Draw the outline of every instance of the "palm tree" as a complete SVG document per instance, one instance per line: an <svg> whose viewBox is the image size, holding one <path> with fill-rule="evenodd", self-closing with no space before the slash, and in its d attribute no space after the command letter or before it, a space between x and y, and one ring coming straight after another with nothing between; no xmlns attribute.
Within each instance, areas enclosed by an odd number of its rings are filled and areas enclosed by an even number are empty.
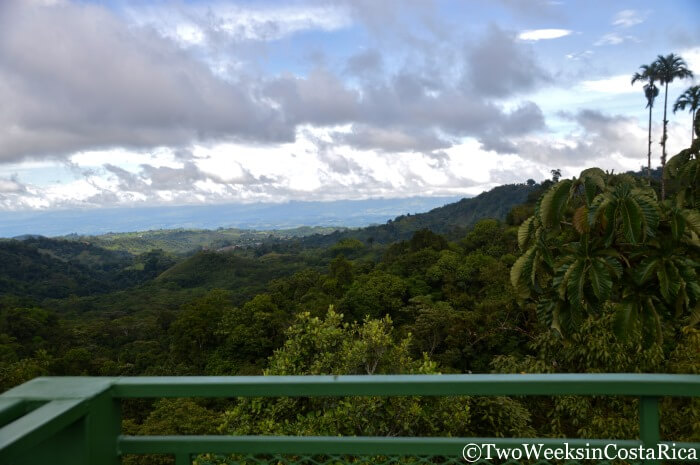
<svg viewBox="0 0 700 465"><path fill-rule="evenodd" d="M667 123L668 125L667 113L668 84L674 81L676 78L681 79L693 77L693 73L688 69L685 61L679 56L672 53L665 56L659 55L655 63L658 73L658 81L665 86L664 108L663 129L663 133L661 142L662 148L662 157L661 157L662 171L665 165L666 159ZM661 185L661 199L665 200L665 181L662 174Z"/></svg>
<svg viewBox="0 0 700 465"><path fill-rule="evenodd" d="M678 110L685 110L687 106L692 114L691 126L691 145L693 141L695 132L694 127L696 111L700 108L700 85L696 85L688 88L675 102L673 108L674 113Z"/></svg>
<svg viewBox="0 0 700 465"><path fill-rule="evenodd" d="M648 138L648 174L649 182L651 182L651 136L652 114L652 110L655 98L658 96L659 90L654 83L658 78L658 71L655 63L651 63L653 64L640 66L641 73L637 71L632 77L631 84L633 84L637 81L643 81L647 83L643 87L645 96L647 100L647 106L645 107L649 109Z"/></svg>

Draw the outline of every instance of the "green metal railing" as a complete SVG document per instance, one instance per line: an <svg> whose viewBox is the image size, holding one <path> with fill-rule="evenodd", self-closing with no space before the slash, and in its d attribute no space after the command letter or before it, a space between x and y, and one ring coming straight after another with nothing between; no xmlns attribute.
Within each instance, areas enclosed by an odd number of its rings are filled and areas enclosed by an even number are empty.
<svg viewBox="0 0 700 465"><path fill-rule="evenodd" d="M489 444L522 449L524 444L543 444L543 451L560 449L566 442L571 447L604 447L610 443L624 448L671 446L671 442L661 442L659 430L659 397L700 397L700 375L626 374L561 374L525 375L417 375L327 376L213 377L52 377L37 378L0 395L0 465L68 464L77 465L116 465L125 454L173 454L177 465L190 464L198 454L233 454L231 460L241 463L464 463L463 448L468 444ZM632 396L640 398L640 427L638 439L624 440L581 439L345 437L257 436L129 436L121 434L120 400L130 398L194 397L309 397L332 396L505 396ZM700 457L700 443L675 443L674 447L693 451ZM501 459L488 461L482 457L481 463L504 463Z"/></svg>

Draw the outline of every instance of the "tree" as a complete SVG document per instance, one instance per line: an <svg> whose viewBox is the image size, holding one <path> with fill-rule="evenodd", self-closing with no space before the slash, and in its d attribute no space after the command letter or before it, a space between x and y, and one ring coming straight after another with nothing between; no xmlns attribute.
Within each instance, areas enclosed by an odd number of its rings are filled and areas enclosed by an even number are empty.
<svg viewBox="0 0 700 465"><path fill-rule="evenodd" d="M171 353L176 362L182 363L194 373L202 373L206 364L208 355L219 346L221 336L215 333L216 328L223 316L232 306L229 293L221 290L213 290L202 297L182 306L181 311L168 330Z"/></svg>
<svg viewBox="0 0 700 465"><path fill-rule="evenodd" d="M284 341L284 331L290 322L291 316L279 308L269 294L259 294L239 308L231 308L224 312L219 325L214 334L222 341L208 365L209 371L216 370L218 374L258 374L264 362Z"/></svg>
<svg viewBox="0 0 700 465"><path fill-rule="evenodd" d="M549 171L552 175L552 181L556 184L559 180L561 176L561 170L559 169L553 169Z"/></svg>
<svg viewBox="0 0 700 465"><path fill-rule="evenodd" d="M367 316L374 318L381 317L387 314L395 317L400 309L405 305L408 295L408 287L406 282L399 277L377 270L356 279L349 288L338 306L347 313L350 318L361 320Z"/></svg>
<svg viewBox="0 0 700 465"><path fill-rule="evenodd" d="M260 434L290 435L401 436L433 436L437 435L460 436L527 436L534 433L529 423L530 415L518 399L503 397L482 397L354 396L350 397L278 398L242 398L223 414L219 432L239 435ZM436 364L425 355L415 358L411 355L411 335L398 335L389 316L379 319L366 318L362 323L346 323L342 314L335 313L331 307L323 318L313 317L308 312L300 313L286 332L287 339L283 346L270 357L265 375L310 375L437 374ZM369 460L375 464L381 460Z"/></svg>
<svg viewBox="0 0 700 465"><path fill-rule="evenodd" d="M691 126L691 145L694 140L695 131L694 129L696 112L700 106L700 85L690 87L682 94L678 98L674 104L673 109L674 114L678 110L685 110L687 106L692 114Z"/></svg>
<svg viewBox="0 0 700 465"><path fill-rule="evenodd" d="M533 299L540 320L566 336L581 325L585 318L613 309L616 313L616 328L620 336L639 335L647 342L661 339L661 320L680 322L693 313L700 302L700 287L698 283L700 215L687 201L680 202L677 196L666 202L658 202L654 190L628 175L610 175L597 168L582 171L579 178L564 180L554 185L539 200L535 214L521 225L518 232L518 240L523 253L510 270L512 283L523 299ZM684 165L674 157L674 165ZM681 185L678 192L686 192L685 186Z"/></svg>
<svg viewBox="0 0 700 465"><path fill-rule="evenodd" d="M155 402L153 409L141 424L136 423L133 419L127 418L123 423L124 433L142 436L157 435L197 435L216 434L216 428L220 415L216 412L208 409L193 399L179 399L161 399ZM171 465L175 463L172 458L162 455L127 455L123 461L123 465Z"/></svg>
<svg viewBox="0 0 700 465"><path fill-rule="evenodd" d="M700 210L700 137L698 137L689 148L683 150L669 160L663 175L668 178L672 184L675 196L674 201L674 205L691 210ZM700 136L700 113L696 117L696 123L698 135Z"/></svg>
<svg viewBox="0 0 700 465"><path fill-rule="evenodd" d="M647 101L647 106L645 107L649 109L648 136L648 177L651 181L651 139L652 111L655 98L658 96L659 90L654 83L659 78L656 63L651 63L653 64L640 66L641 72L637 72L632 76L631 85L638 81L642 81L646 82L643 87L645 96Z"/></svg>
<svg viewBox="0 0 700 465"><path fill-rule="evenodd" d="M661 159L662 171L665 166L666 160L667 124L668 124L667 115L667 107L668 85L676 79L683 79L693 77L693 73L688 69L685 61L679 56L672 53L665 56L659 55L654 63L658 72L658 80L665 88L664 101L663 133L661 142L662 148L662 155ZM661 200L665 200L666 192L665 179L662 175L661 184Z"/></svg>

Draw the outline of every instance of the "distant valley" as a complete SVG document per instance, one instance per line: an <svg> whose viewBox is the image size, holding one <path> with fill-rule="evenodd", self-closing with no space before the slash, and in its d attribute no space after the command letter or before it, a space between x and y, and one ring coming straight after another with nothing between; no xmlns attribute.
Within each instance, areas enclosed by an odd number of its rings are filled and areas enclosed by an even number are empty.
<svg viewBox="0 0 700 465"><path fill-rule="evenodd" d="M203 229L230 228L264 230L289 229L305 226L346 227L362 227L383 222L402 214L422 212L459 200L460 197L413 197L407 198L352 200L273 203L199 205L140 207L121 207L117 208L25 211L0 211L0 237L14 237L29 234L39 234L50 237L62 236L74 233L81 235L97 235L115 232L126 232L181 228L190 229Z"/></svg>

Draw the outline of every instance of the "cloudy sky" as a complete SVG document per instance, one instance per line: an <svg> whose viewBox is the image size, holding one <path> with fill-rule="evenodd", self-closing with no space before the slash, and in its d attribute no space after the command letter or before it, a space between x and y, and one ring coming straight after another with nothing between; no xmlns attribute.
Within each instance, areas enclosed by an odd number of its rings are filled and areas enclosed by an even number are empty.
<svg viewBox="0 0 700 465"><path fill-rule="evenodd" d="M679 53L700 76L700 3L696 0L665 1L517 0L173 1L1 0L0 5L0 210L142 205L348 199L475 194L499 184L544 179L554 167L569 175L594 165L617 170L637 169L646 161L646 110L641 85L630 86L630 75L660 54ZM690 114L670 114L669 153L675 153L690 143ZM654 140L659 142L663 98L655 108ZM670 86L669 103L693 82L685 81Z"/></svg>

